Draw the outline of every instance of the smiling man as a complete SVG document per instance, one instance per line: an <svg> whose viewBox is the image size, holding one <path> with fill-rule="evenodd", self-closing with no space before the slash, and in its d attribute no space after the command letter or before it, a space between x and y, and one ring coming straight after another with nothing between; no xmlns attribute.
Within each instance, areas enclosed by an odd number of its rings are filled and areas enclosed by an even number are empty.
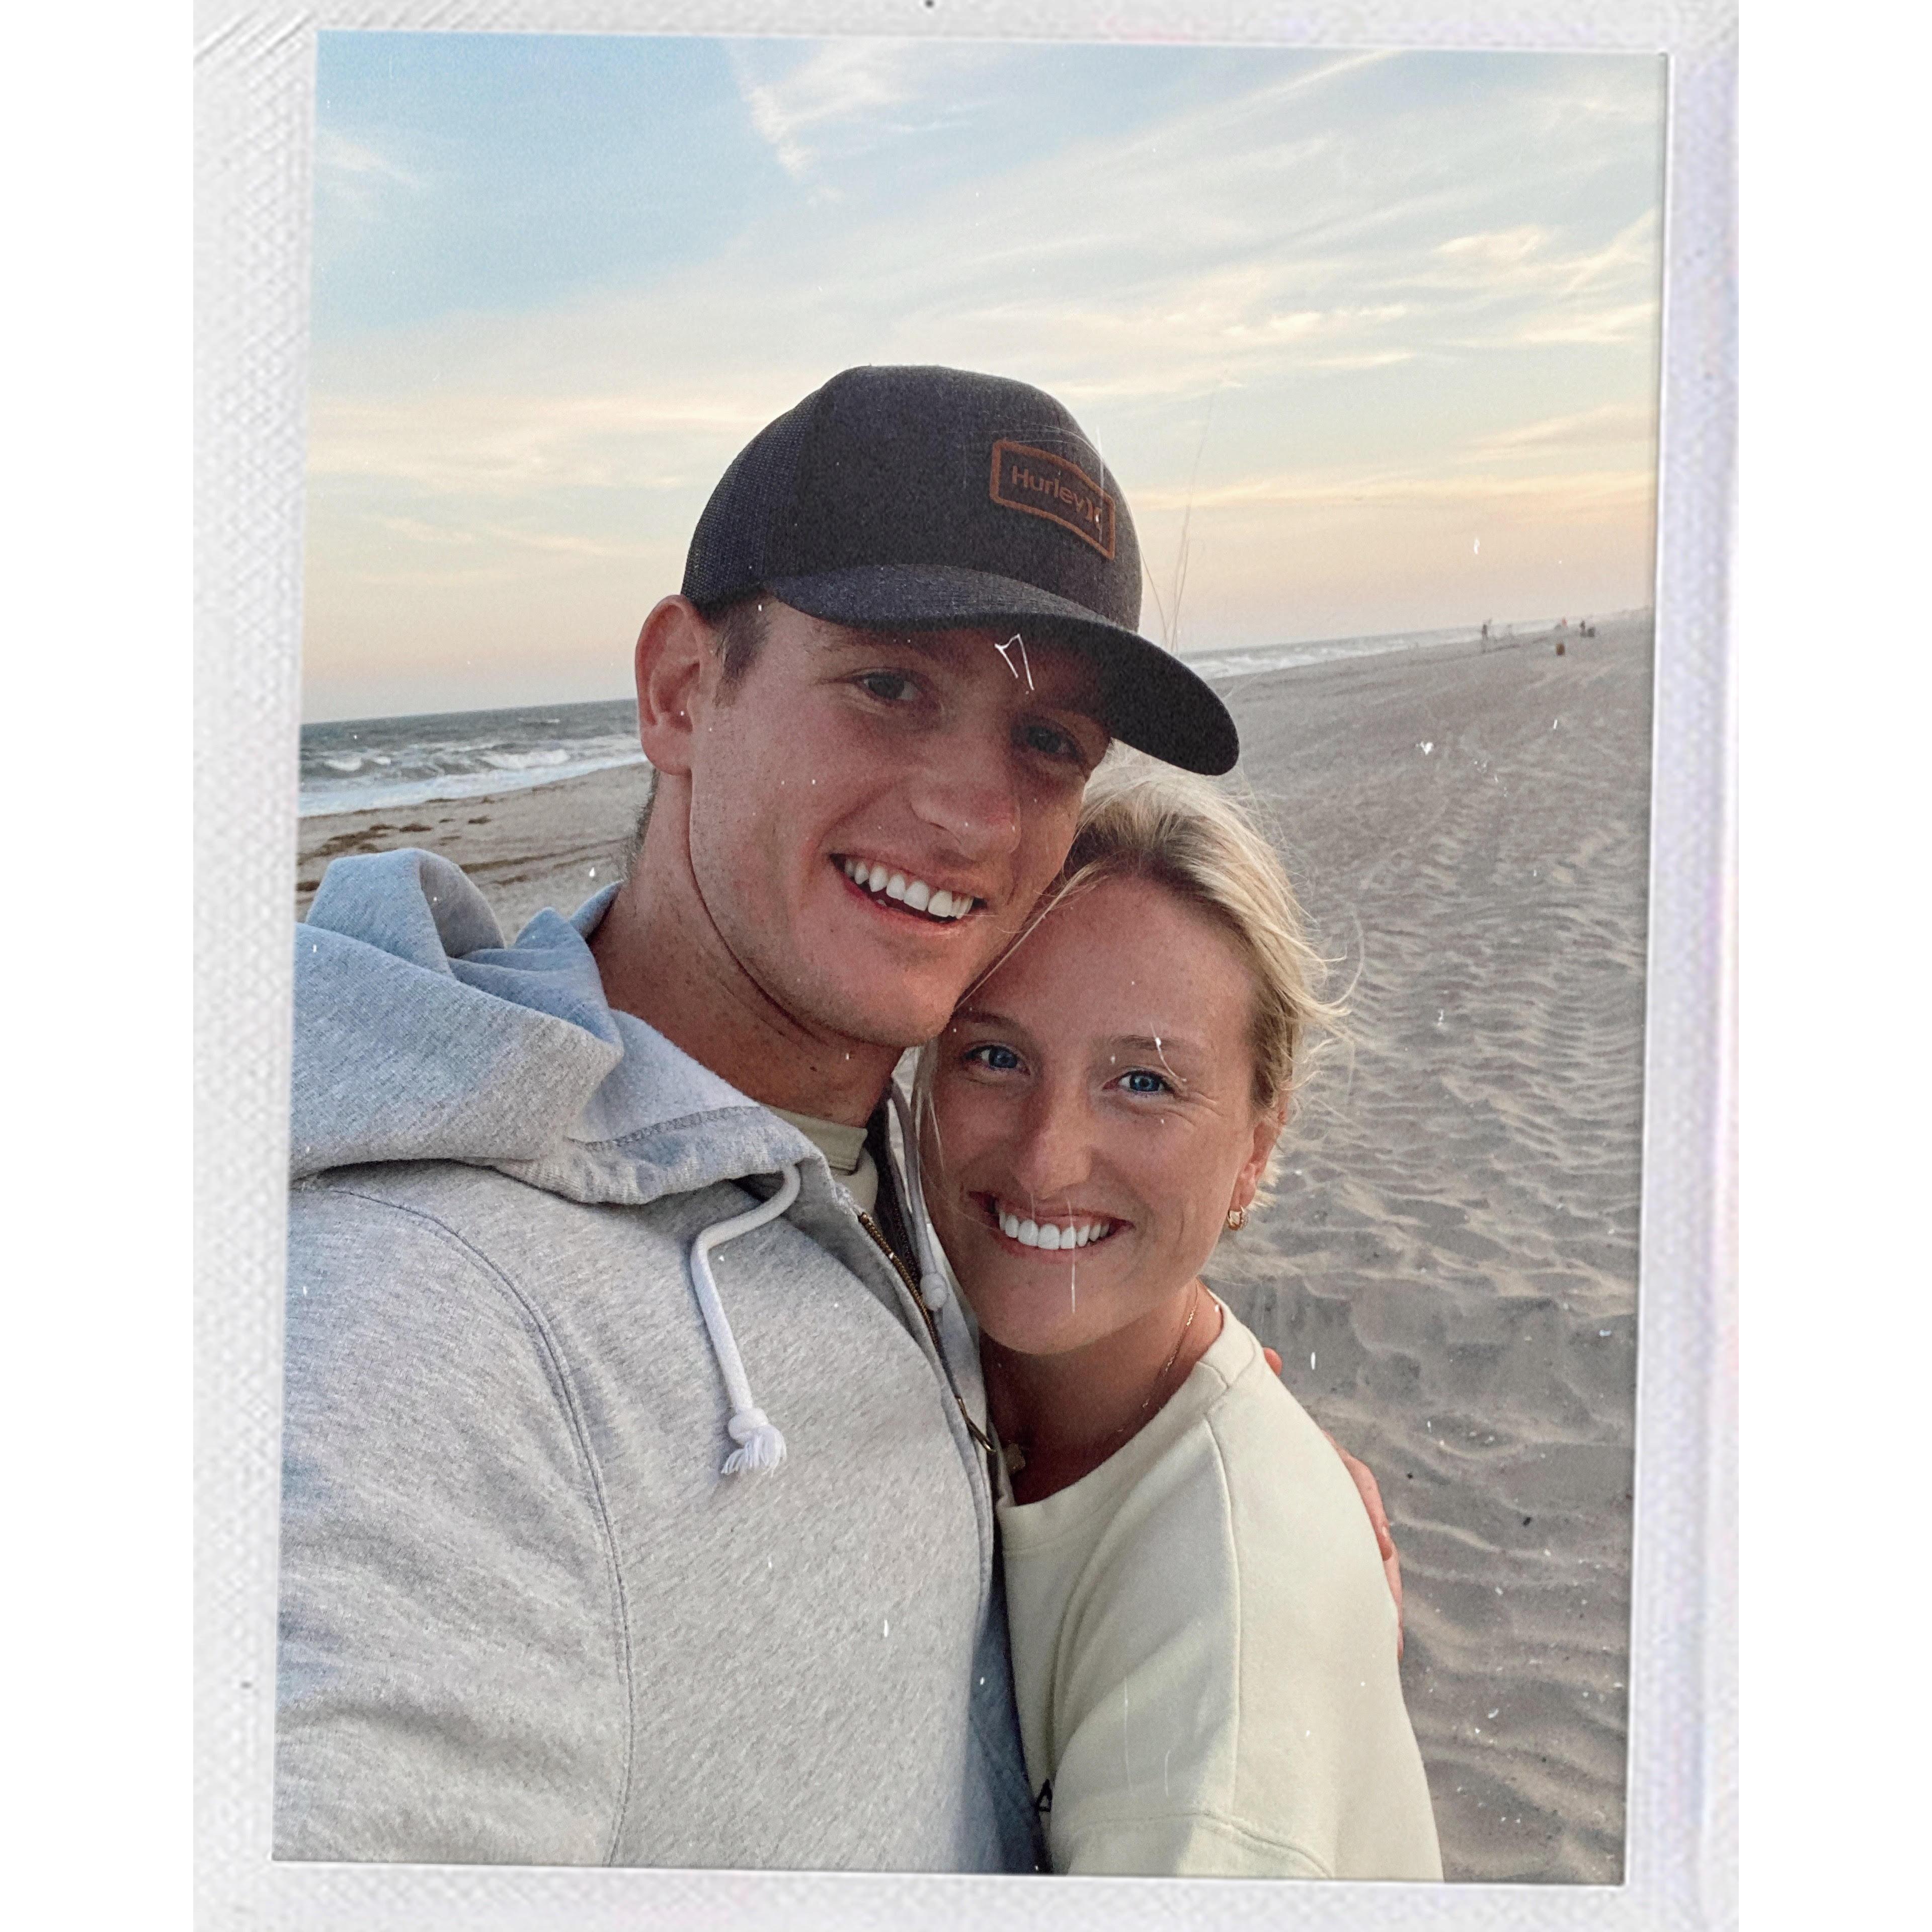
<svg viewBox="0 0 1932 1932"><path fill-rule="evenodd" d="M288 1858L1027 1870L1038 1844L1012 1702L976 1352L967 1324L908 1232L883 1101L900 1053L933 1035L1014 934L1065 856L1087 778L1114 736L1197 771L1227 770L1237 746L1226 709L1194 675L1137 634L1140 563L1127 509L1098 453L1058 403L1022 384L943 369L854 369L762 430L730 466L698 524L682 591L650 612L636 648L640 730L656 789L630 878L568 918L540 914L512 946L456 868L419 851L338 861L299 932L286 1394L276 1853Z"/></svg>

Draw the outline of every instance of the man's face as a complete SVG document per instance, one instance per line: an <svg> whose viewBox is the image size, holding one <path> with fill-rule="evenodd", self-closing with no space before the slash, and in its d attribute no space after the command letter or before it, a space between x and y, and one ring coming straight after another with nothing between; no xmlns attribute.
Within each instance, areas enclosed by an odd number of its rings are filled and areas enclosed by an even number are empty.
<svg viewBox="0 0 1932 1932"><path fill-rule="evenodd" d="M874 1046L910 1046L938 1034L962 994L999 956L1058 869L1072 839L1087 776L1108 747L1094 667L1074 650L983 629L910 632L845 628L767 601L766 636L757 658L734 688L721 691L715 664L707 665L694 721L689 839L693 875L712 925L741 967L772 1000L806 1027Z"/></svg>

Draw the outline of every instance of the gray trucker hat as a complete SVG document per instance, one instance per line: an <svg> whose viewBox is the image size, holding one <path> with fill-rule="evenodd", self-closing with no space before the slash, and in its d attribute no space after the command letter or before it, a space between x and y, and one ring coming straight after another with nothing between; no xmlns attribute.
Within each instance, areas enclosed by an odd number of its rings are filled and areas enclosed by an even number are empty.
<svg viewBox="0 0 1932 1932"><path fill-rule="evenodd" d="M1132 522L1114 478L1069 411L1045 392L1017 381L942 367L878 367L845 370L758 433L729 466L700 516L688 556L682 593L706 611L761 592L825 621L858 626L1028 628L1084 652L1100 669L1106 720L1115 736L1165 761L1207 775L1226 772L1239 756L1236 728L1219 696L1182 662L1138 633L1142 572Z"/></svg>

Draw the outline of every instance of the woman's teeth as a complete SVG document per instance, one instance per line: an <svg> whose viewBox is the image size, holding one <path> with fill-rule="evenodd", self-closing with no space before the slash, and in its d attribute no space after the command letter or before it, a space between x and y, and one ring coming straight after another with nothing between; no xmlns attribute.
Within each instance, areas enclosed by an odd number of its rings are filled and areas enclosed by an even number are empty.
<svg viewBox="0 0 1932 1932"><path fill-rule="evenodd" d="M889 871L884 866L849 857L840 862L848 879L873 896L886 898L936 920L957 920L974 909L977 902L969 895L955 894L943 888L935 891L925 881L915 878L909 880L902 873Z"/></svg>
<svg viewBox="0 0 1932 1932"><path fill-rule="evenodd" d="M1114 1231L1114 1222L1103 1220L1064 1227L1051 1222L1039 1223L1001 1208L998 1211L1000 1228L1006 1235L1025 1246L1048 1250L1083 1247L1096 1240L1103 1239Z"/></svg>

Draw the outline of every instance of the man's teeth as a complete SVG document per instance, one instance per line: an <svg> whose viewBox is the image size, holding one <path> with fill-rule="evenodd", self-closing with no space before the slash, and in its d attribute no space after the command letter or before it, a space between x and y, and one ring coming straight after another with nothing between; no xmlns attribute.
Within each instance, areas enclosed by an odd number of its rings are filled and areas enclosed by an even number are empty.
<svg viewBox="0 0 1932 1932"><path fill-rule="evenodd" d="M881 896L937 920L956 920L963 917L978 903L971 896L932 888L926 881L915 878L909 880L902 873L890 871L883 865L848 857L842 862L844 871L852 881L874 896Z"/></svg>
<svg viewBox="0 0 1932 1932"><path fill-rule="evenodd" d="M1083 1247L1112 1233L1115 1224L1106 1219L1064 1226L1051 1222L1039 1223L1001 1208L998 1210L1000 1226L1004 1234L1025 1246L1048 1250Z"/></svg>

